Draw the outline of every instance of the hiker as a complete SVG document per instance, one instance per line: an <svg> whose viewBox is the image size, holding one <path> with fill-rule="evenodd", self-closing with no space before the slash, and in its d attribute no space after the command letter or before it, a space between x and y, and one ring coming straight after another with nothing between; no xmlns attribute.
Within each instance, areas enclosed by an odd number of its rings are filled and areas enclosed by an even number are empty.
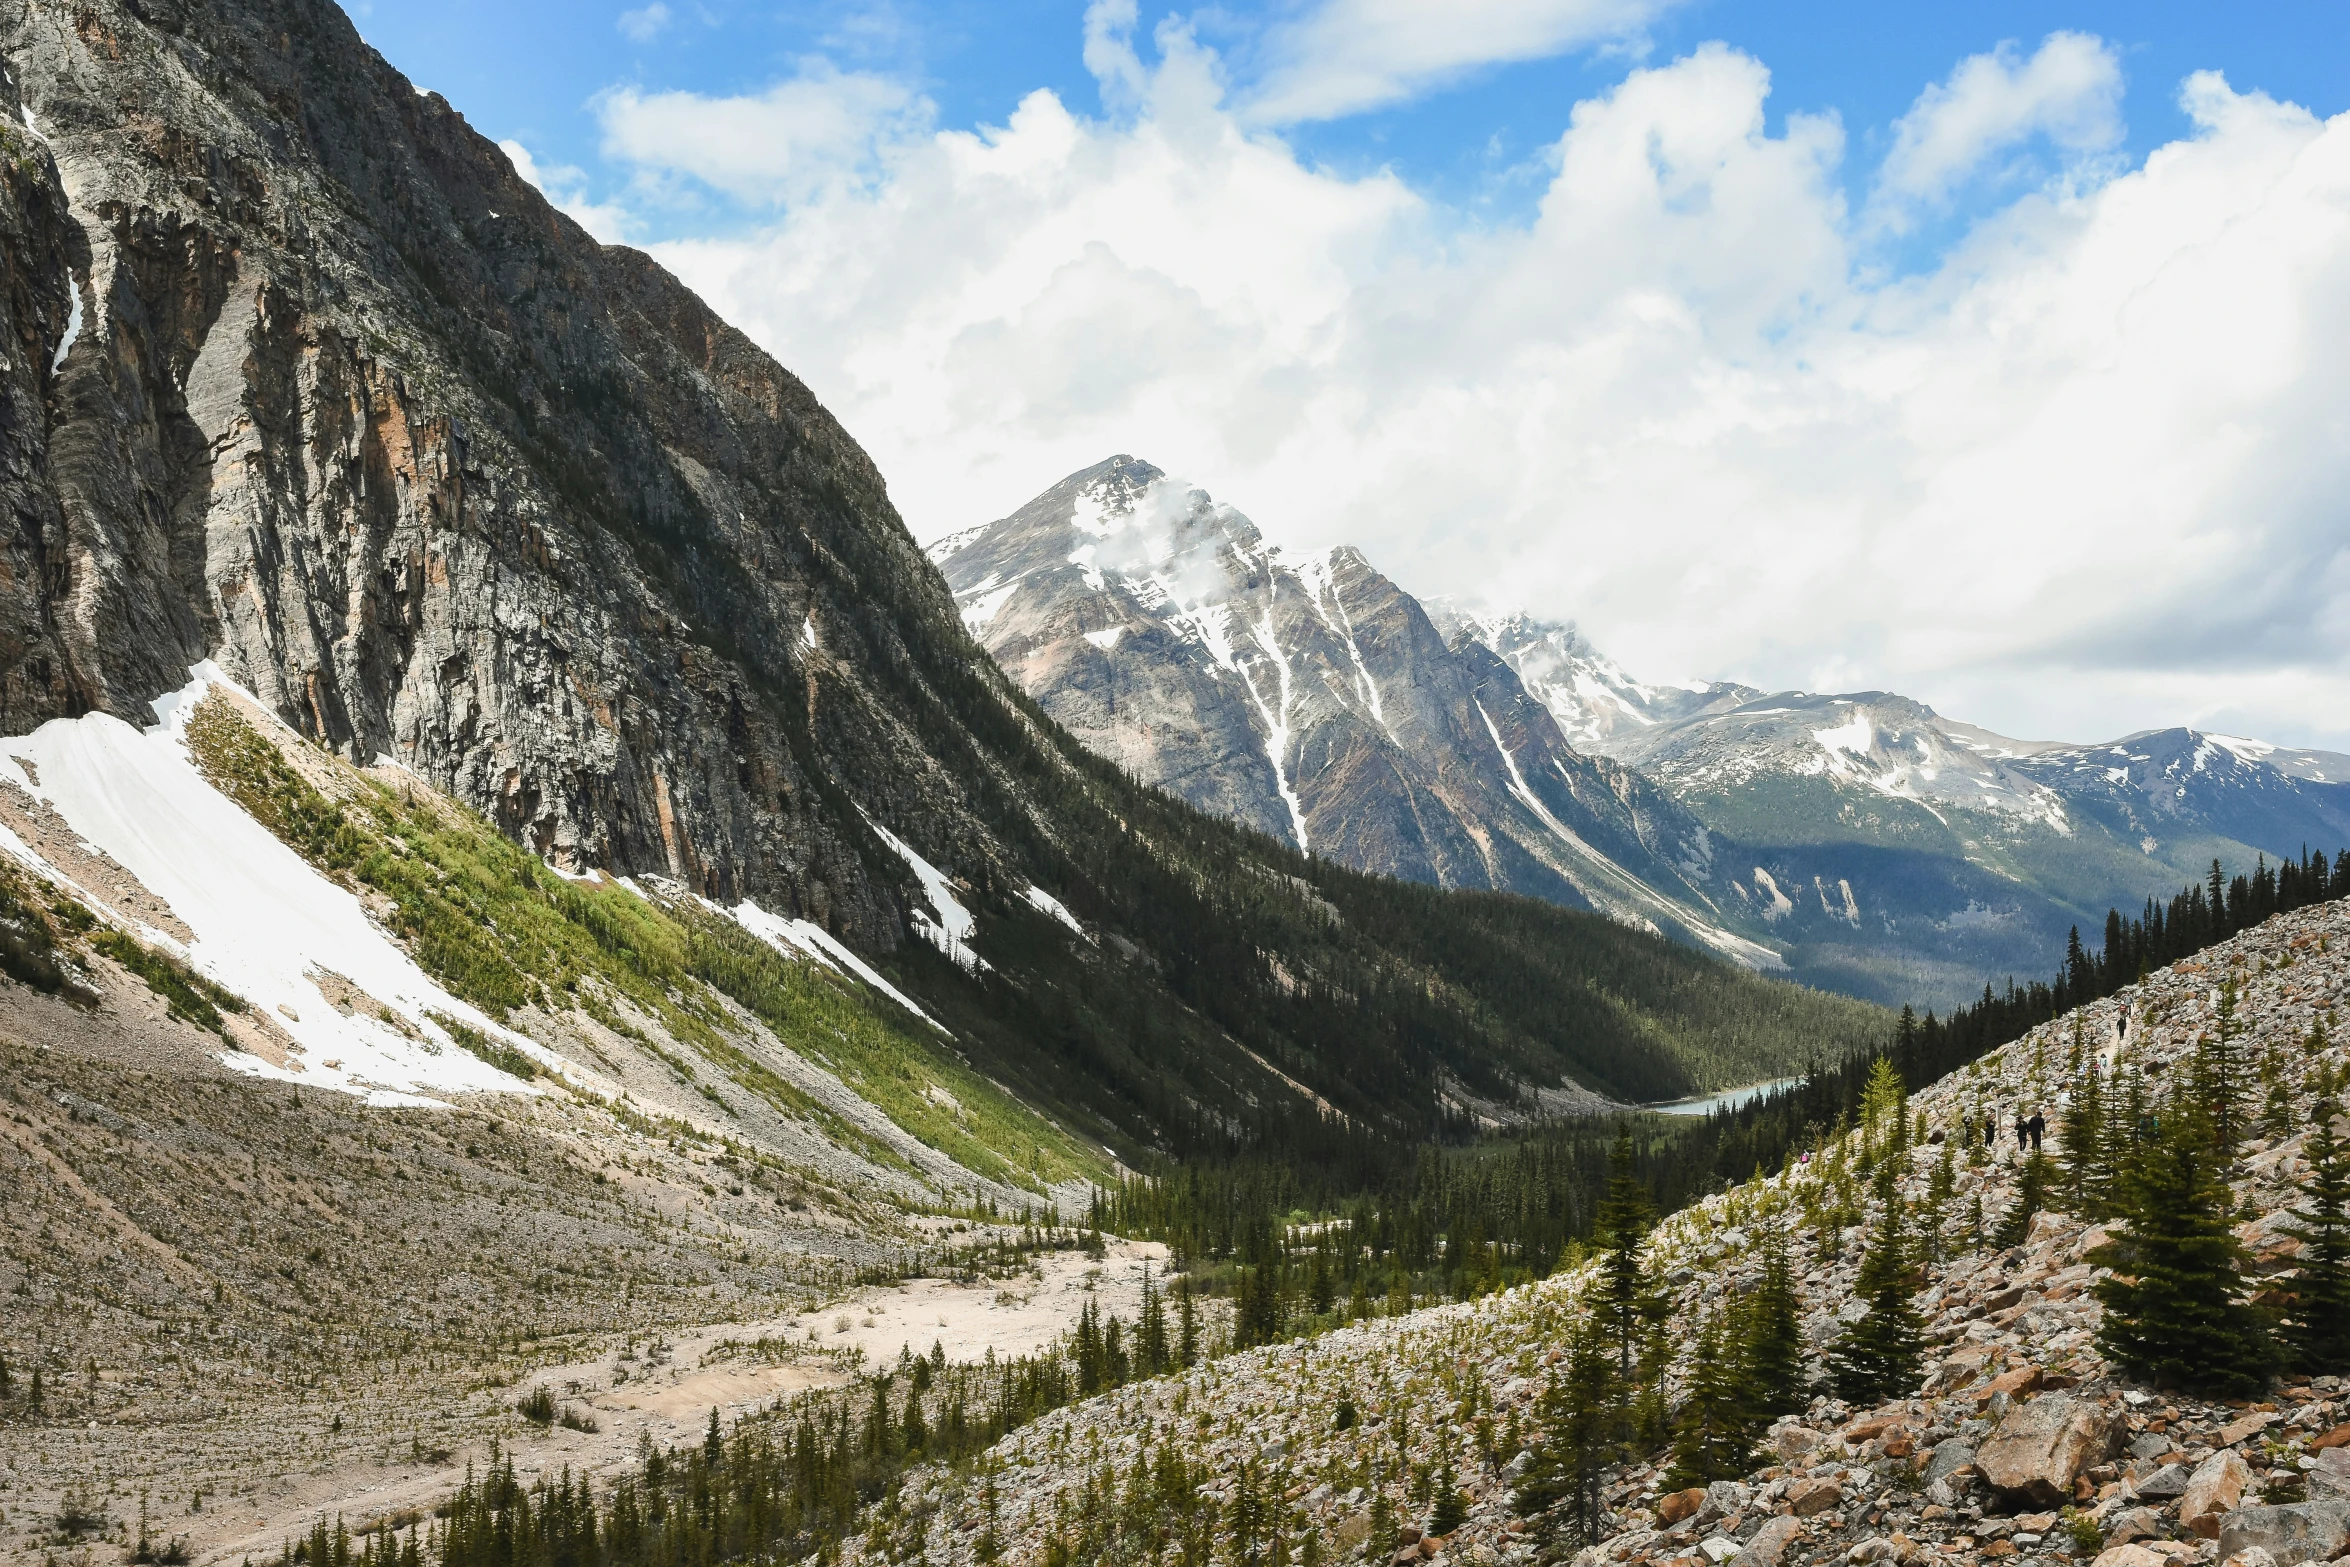
<svg viewBox="0 0 2350 1567"><path fill-rule="evenodd" d="M2014 1127L2019 1153L2026 1149L2029 1137L2030 1127L2019 1106L2015 1114Z"/></svg>
<svg viewBox="0 0 2350 1567"><path fill-rule="evenodd" d="M2027 1124L2033 1153L2040 1153L2046 1123L2043 1114L2036 1109Z"/></svg>

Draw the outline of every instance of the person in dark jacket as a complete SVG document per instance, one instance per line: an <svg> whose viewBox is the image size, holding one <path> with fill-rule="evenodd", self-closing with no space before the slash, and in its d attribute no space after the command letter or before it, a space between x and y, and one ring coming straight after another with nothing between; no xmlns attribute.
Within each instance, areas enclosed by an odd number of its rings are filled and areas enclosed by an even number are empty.
<svg viewBox="0 0 2350 1567"><path fill-rule="evenodd" d="M2027 1124L2032 1152L2041 1151L2046 1119L2040 1111L2035 1110Z"/></svg>

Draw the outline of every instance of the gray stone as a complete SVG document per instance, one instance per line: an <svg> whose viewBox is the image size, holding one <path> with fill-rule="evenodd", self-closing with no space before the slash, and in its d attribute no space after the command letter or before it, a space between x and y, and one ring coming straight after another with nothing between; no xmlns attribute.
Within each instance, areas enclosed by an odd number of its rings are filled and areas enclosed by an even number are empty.
<svg viewBox="0 0 2350 1567"><path fill-rule="evenodd" d="M1762 1526L1735 1559L1736 1567L1777 1567L1791 1543L1802 1535L1804 1526L1795 1517L1773 1517Z"/></svg>
<svg viewBox="0 0 2350 1567"><path fill-rule="evenodd" d="M1934 1445L1924 1475L1925 1482L1929 1484L1943 1479L1957 1470L1973 1464L1976 1458L1976 1449L1963 1440L1952 1438Z"/></svg>
<svg viewBox="0 0 2350 1567"><path fill-rule="evenodd" d="M2174 1463L2165 1465L2150 1476L2135 1482L2135 1488L2141 1497L2165 1501L2173 1500L2185 1493L2190 1480L2190 1471L2182 1465Z"/></svg>
<svg viewBox="0 0 2350 1567"><path fill-rule="evenodd" d="M2218 1530L2218 1552L2222 1559L2255 1546L2272 1554L2278 1567L2293 1567L2302 1562L2328 1561L2350 1549L2350 1502L2326 1501L2238 1509L2226 1515Z"/></svg>

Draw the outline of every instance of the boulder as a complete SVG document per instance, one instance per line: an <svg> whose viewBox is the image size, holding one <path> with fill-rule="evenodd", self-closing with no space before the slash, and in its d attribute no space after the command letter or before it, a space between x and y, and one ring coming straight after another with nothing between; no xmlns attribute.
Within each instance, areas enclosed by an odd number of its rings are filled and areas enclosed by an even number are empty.
<svg viewBox="0 0 2350 1567"><path fill-rule="evenodd" d="M2125 1509L2115 1514L2109 1522L2104 1538L2105 1545L2109 1547L2156 1538L2160 1535L2160 1518L2155 1509L2143 1507Z"/></svg>
<svg viewBox="0 0 2350 1567"><path fill-rule="evenodd" d="M2335 1426L2313 1440L2308 1444L2311 1450L2317 1451L2350 1446L2350 1423L2343 1423Z"/></svg>
<svg viewBox="0 0 2350 1567"><path fill-rule="evenodd" d="M1826 1439L1821 1433L1799 1425L1781 1425L1770 1433L1769 1444L1774 1454L1783 1462L1791 1462L1814 1450Z"/></svg>
<svg viewBox="0 0 2350 1567"><path fill-rule="evenodd" d="M1961 1438L1951 1438L1938 1443L1931 1451L1923 1477L1927 1484L1941 1480L1958 1470L1973 1464L1976 1459L1975 1449Z"/></svg>
<svg viewBox="0 0 2350 1567"><path fill-rule="evenodd" d="M2272 1411L2254 1411L2225 1426L2219 1434L2219 1445L2224 1446L2235 1446L2254 1436L2279 1420L2279 1415Z"/></svg>
<svg viewBox="0 0 2350 1567"><path fill-rule="evenodd" d="M1801 1535L1804 1526L1793 1517L1780 1516L1770 1519L1761 1526L1735 1559L1736 1567L1777 1567L1790 1544Z"/></svg>
<svg viewBox="0 0 2350 1567"><path fill-rule="evenodd" d="M2241 1505L2245 1490L2253 1478L2249 1465L2232 1449L2223 1449L2201 1463L2190 1478L2179 1504L2181 1525L2202 1539L2217 1538L2223 1517Z"/></svg>
<svg viewBox="0 0 2350 1567"><path fill-rule="evenodd" d="M2190 1479L2189 1472L2181 1464L2167 1464L2142 1480L2135 1482L2135 1488L2139 1496L2153 1500L2168 1501L2184 1494Z"/></svg>
<svg viewBox="0 0 2350 1567"><path fill-rule="evenodd" d="M2095 1557L2092 1567L2167 1567L2169 1558L2140 1545L2125 1543L2108 1548Z"/></svg>
<svg viewBox="0 0 2350 1567"><path fill-rule="evenodd" d="M1836 1480L1822 1478L1798 1480L1789 1486L1785 1495L1793 1515L1799 1518L1813 1517L1836 1506L1843 1498L1843 1488Z"/></svg>
<svg viewBox="0 0 2350 1567"><path fill-rule="evenodd" d="M2113 1455L2123 1427L2115 1415L2094 1401L2064 1393L2049 1393L2009 1412L1976 1454L1976 1464L1987 1484L2010 1500L2056 1508L2070 1502L2074 1480L2083 1470Z"/></svg>
<svg viewBox="0 0 2350 1567"><path fill-rule="evenodd" d="M2266 1550L2279 1567L2293 1567L2300 1562L2325 1562L2350 1550L2350 1502L2325 1501L2276 1506L2259 1506L2231 1511L2215 1528L2221 1559L2255 1548Z"/></svg>
<svg viewBox="0 0 2350 1567"><path fill-rule="evenodd" d="M1694 1517L1696 1527L1705 1527L1744 1508L1752 1495L1748 1487L1736 1481L1722 1480L1711 1483L1706 1489L1704 1498Z"/></svg>
<svg viewBox="0 0 2350 1567"><path fill-rule="evenodd" d="M1660 1498L1657 1504L1657 1514L1660 1522L1668 1526L1674 1526L1693 1516L1706 1499L1706 1490L1702 1487L1694 1487L1668 1494Z"/></svg>
<svg viewBox="0 0 2350 1567"><path fill-rule="evenodd" d="M1987 1403L1998 1394L2005 1393L2012 1398L2038 1390L2042 1384L2044 1374L2041 1367L2029 1365L2004 1373L1974 1391L1973 1396L1978 1404Z"/></svg>

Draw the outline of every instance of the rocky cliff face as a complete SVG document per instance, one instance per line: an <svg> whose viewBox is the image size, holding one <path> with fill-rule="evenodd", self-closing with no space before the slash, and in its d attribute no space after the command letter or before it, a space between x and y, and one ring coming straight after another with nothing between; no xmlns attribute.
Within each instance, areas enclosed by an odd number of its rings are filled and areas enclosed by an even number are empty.
<svg viewBox="0 0 2350 1567"><path fill-rule="evenodd" d="M386 66L327 0L89 0L70 9L0 0L0 475L13 525L0 549L0 728L96 712L139 723L205 659L308 742L368 767L387 759L477 811L556 870L644 873L757 920L788 915L886 967L976 1070L1108 1146L1177 1148L1271 1129L1416 1138L1462 1103L1528 1106L1566 1079L1638 1098L1684 1092L1729 1065L1686 1003L1689 957L1663 948L1627 966L1620 930L1585 930L1557 912L1466 911L1315 864L1134 786L1061 733L972 643L946 585L905 531L872 464L803 386L640 253L601 245L551 208L457 112ZM1860 1029L1863 1014L1753 989L1704 965L1694 982L1770 1012ZM1518 976L1509 1013L1472 996L1466 953ZM1802 1027L1788 1024L1740 1072L1795 1060ZM1440 1026L1404 1018L1394 976L1439 1010ZM1429 851L1477 859L1504 851L1431 836ZM1502 734L1541 722L1485 702ZM1476 941L1452 940L1470 918L1499 923Z"/></svg>
<svg viewBox="0 0 2350 1567"><path fill-rule="evenodd" d="M806 390L641 255L602 247L549 208L444 101L409 88L328 5L147 5L0 8L0 44L11 66L9 480L15 517L0 718L13 728L95 707L133 718L208 654L311 738L362 762L384 753L479 806L558 864L658 868L714 896L757 894L888 946L902 913L871 880L819 777L878 809L956 820L964 791L895 764L942 715L913 664L952 662L952 612L890 511L880 477Z"/></svg>
<svg viewBox="0 0 2350 1567"><path fill-rule="evenodd" d="M1074 735L1139 778L1295 845L1359 867L1444 886L1520 891L1692 937L1753 966L1779 966L1776 953L1728 929L1714 893L1713 842L1700 822L1628 767L1577 752L1508 662L1472 637L1445 638L1421 606L1349 547L1292 562L1242 514L1123 455L1067 478L1009 517L932 546L970 626L1005 669Z"/></svg>

